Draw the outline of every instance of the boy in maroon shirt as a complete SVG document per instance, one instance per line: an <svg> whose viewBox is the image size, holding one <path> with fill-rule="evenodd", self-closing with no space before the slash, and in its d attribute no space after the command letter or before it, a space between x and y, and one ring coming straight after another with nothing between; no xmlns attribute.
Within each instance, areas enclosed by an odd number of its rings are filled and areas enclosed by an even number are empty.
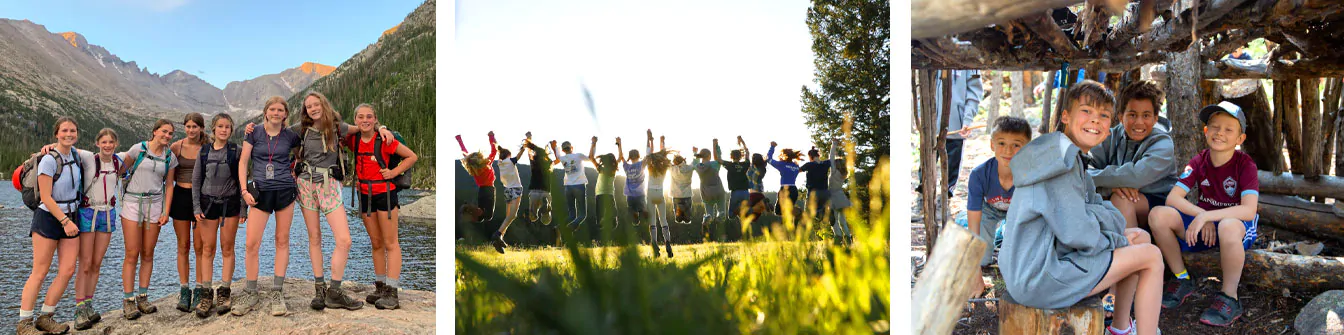
<svg viewBox="0 0 1344 335"><path fill-rule="evenodd" d="M1216 296L1213 305L1202 314L1200 322L1215 326L1228 326L1244 313L1238 299L1237 289L1244 265L1246 250L1250 248L1258 234L1258 190L1257 167L1249 155L1236 149L1246 138L1244 132L1246 121L1242 111L1234 104L1225 101L1205 108L1198 114L1206 126L1204 130L1208 148L1191 159L1167 198L1166 205L1153 209L1149 218L1153 239L1162 251L1165 261L1177 279L1169 283L1163 295L1162 304L1164 308L1175 308L1196 289L1183 263L1181 252L1197 252L1217 247L1221 257L1222 279L1222 292ZM1184 198L1196 186L1199 191L1199 203L1194 205Z"/></svg>

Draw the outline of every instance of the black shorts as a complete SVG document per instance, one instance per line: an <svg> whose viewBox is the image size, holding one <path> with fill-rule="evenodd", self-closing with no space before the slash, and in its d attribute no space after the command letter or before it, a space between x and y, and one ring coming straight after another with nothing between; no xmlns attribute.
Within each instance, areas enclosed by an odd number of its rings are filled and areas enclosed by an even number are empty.
<svg viewBox="0 0 1344 335"><path fill-rule="evenodd" d="M392 191L375 194L371 196L364 193L358 193L358 204L360 213L367 213L383 211L384 212L399 208L399 203L398 190L392 190Z"/></svg>
<svg viewBox="0 0 1344 335"><path fill-rule="evenodd" d="M78 237L78 232L74 235L66 235L60 222L48 211L38 208L33 211L34 214L31 225L31 232L48 239L52 239L56 240L63 239L70 239ZM80 217L76 212L66 215L77 224Z"/></svg>
<svg viewBox="0 0 1344 335"><path fill-rule="evenodd" d="M216 220L224 218L238 217L242 210L243 204L239 195L235 195L223 198L219 198L206 195L201 195L201 210L206 220Z"/></svg>
<svg viewBox="0 0 1344 335"><path fill-rule="evenodd" d="M195 221L194 212L194 207L192 197L192 189L174 185L174 194L171 200L171 207L169 215L172 220L191 221Z"/></svg>
<svg viewBox="0 0 1344 335"><path fill-rule="evenodd" d="M297 197L297 187L291 187L283 189L268 191L260 191L253 195L257 203L255 208L269 214L293 205Z"/></svg>

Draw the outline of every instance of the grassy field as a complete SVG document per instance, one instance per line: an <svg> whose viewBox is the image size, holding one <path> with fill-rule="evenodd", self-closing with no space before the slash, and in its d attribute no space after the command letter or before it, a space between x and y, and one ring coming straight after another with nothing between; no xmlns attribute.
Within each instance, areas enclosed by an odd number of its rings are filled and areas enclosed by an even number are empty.
<svg viewBox="0 0 1344 335"><path fill-rule="evenodd" d="M848 212L855 244L846 246L806 233L817 229L804 222L796 228L782 228L747 242L674 245L675 258L653 258L649 245L587 248L571 243L563 247L512 249L503 256L484 246L458 246L455 280L456 329L468 334L497 333L613 334L684 333L711 334L763 333L810 334L890 333L890 284L888 230L888 172L883 162L872 178L883 182L869 185L875 196L869 205L871 217L860 217L857 211Z"/></svg>

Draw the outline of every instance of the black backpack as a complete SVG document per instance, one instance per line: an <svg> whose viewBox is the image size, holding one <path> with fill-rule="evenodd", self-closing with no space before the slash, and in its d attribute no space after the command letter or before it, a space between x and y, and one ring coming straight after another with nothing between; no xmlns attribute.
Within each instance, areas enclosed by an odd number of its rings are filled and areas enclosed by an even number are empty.
<svg viewBox="0 0 1344 335"><path fill-rule="evenodd" d="M380 179L374 180L358 178L358 158L372 156L381 169L391 169L400 165L403 159L400 155L392 155L385 161L383 158L383 151L382 144L385 139L380 135L375 135L372 153L359 152L358 147L359 136L356 132L347 136L348 145L355 153L357 158L354 167L356 178L355 186L357 191L359 184L389 183L395 186L397 190L409 189L413 167L407 170L401 174L391 179ZM403 145L405 143L399 132L393 131L394 138ZM353 203L358 197L357 195L352 197L352 201L352 206L359 207ZM387 201L392 201L389 197Z"/></svg>
<svg viewBox="0 0 1344 335"><path fill-rule="evenodd" d="M80 194L83 194L83 169L76 149L72 147L71 152L73 157L72 161L67 161L57 152L53 150L44 155L34 155L22 165L20 174L22 188L21 190L23 203L31 210L36 210L42 204L38 187L37 177L41 174L37 172L38 165L43 157L51 156L56 160L57 168L53 178L53 185L59 180L67 166L74 165L80 172L80 180L76 181L77 189L75 197L71 199L54 199L59 205L80 202Z"/></svg>

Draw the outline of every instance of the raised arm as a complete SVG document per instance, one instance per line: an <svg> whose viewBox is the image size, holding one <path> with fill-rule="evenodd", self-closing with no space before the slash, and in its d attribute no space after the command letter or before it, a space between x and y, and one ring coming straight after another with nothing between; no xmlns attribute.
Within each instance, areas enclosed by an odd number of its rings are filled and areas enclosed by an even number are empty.
<svg viewBox="0 0 1344 335"><path fill-rule="evenodd" d="M498 148L497 142L495 139L493 131L490 131L488 134L491 152L487 158L487 161L493 161L497 154L497 146Z"/></svg>
<svg viewBox="0 0 1344 335"><path fill-rule="evenodd" d="M722 162L723 160L721 157L721 152L718 139L714 137L713 142L713 160Z"/></svg>
<svg viewBox="0 0 1344 335"><path fill-rule="evenodd" d="M464 143L460 134L455 136L456 140L460 147L462 154L464 157L468 155L469 154L467 149L464 144Z"/></svg>
<svg viewBox="0 0 1344 335"><path fill-rule="evenodd" d="M737 136L737 142L739 146L743 153L744 160L749 161L750 161L751 154L750 154L749 150L742 137L740 136L741 135Z"/></svg>
<svg viewBox="0 0 1344 335"><path fill-rule="evenodd" d="M665 137L660 135L659 138L659 151L665 151Z"/></svg>
<svg viewBox="0 0 1344 335"><path fill-rule="evenodd" d="M620 137L616 137L616 142L615 142L618 149L617 151L618 155L618 161L624 163L625 161L624 151L622 145Z"/></svg>
<svg viewBox="0 0 1344 335"><path fill-rule="evenodd" d="M647 129L647 142L646 140L647 147L647 151L645 155L646 158L653 153L653 142L654 144L652 132L650 128L648 131Z"/></svg>
<svg viewBox="0 0 1344 335"><path fill-rule="evenodd" d="M828 160L832 161L836 158L837 152L837 147L839 146L839 142L833 139L831 142L830 148L828 151Z"/></svg>
<svg viewBox="0 0 1344 335"><path fill-rule="evenodd" d="M773 159L775 150L777 146L777 142L771 141L769 149L765 158L766 158L767 163L774 164L775 160Z"/></svg>
<svg viewBox="0 0 1344 335"><path fill-rule="evenodd" d="M555 158L551 162L552 165L556 165L561 163L560 160L560 155L558 150L557 152L557 143L554 139L549 142L551 148L551 152L555 153Z"/></svg>
<svg viewBox="0 0 1344 335"><path fill-rule="evenodd" d="M589 153L587 156L588 160L596 167L597 166L597 162L594 157L596 144L598 139L597 136L593 136L591 140L590 149Z"/></svg>

